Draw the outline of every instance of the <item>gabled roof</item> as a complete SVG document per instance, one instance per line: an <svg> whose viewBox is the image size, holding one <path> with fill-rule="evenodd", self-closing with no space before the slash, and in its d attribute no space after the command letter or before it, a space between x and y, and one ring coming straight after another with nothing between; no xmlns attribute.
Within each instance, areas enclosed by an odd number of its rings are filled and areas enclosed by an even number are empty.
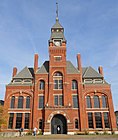
<svg viewBox="0 0 118 140"><path fill-rule="evenodd" d="M82 69L83 78L103 78L103 76L92 68L91 66L87 67L86 67Z"/></svg>
<svg viewBox="0 0 118 140"><path fill-rule="evenodd" d="M80 73L77 68L75 68L73 64L69 61L67 61L67 74L79 74Z"/></svg>
<svg viewBox="0 0 118 140"><path fill-rule="evenodd" d="M82 70L82 77L85 78L102 78L104 77L90 66L88 67L83 67ZM17 79L17 78L21 79L25 79L28 78L32 79L34 75L34 71L33 68L31 68L25 67L24 69L20 71L17 75L13 77L13 79ZM66 62L67 66L67 74L78 74L81 72L69 61ZM45 61L42 66L38 69L36 73L39 74L48 74L49 72L49 61Z"/></svg>
<svg viewBox="0 0 118 140"><path fill-rule="evenodd" d="M45 74L49 73L49 61L45 61L41 67L41 68L38 69L37 74ZM72 63L69 61L67 61L67 74L78 74L79 73L78 69L74 67Z"/></svg>
<svg viewBox="0 0 118 140"><path fill-rule="evenodd" d="M49 73L49 61L45 61L42 66L38 69L37 74L45 74Z"/></svg>
<svg viewBox="0 0 118 140"><path fill-rule="evenodd" d="M25 67L24 69L20 71L17 75L13 77L13 79L20 78L20 79L23 78L21 79L26 78L33 78L33 74L32 76L33 72L33 69L31 68L28 69L28 67Z"/></svg>

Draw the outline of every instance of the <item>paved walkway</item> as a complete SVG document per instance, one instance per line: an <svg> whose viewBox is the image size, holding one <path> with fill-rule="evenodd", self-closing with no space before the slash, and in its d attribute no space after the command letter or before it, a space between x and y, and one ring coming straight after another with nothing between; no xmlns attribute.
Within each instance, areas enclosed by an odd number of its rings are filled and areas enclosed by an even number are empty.
<svg viewBox="0 0 118 140"><path fill-rule="evenodd" d="M10 138L6 137L0 137L0 140L118 140L118 135L48 135L42 136L43 135L39 136L30 136L16 137L8 137Z"/></svg>

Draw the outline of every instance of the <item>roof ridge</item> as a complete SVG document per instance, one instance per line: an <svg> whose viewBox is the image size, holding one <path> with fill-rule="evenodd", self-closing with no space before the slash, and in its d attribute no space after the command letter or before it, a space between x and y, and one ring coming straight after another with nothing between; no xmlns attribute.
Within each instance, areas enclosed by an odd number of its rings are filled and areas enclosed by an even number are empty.
<svg viewBox="0 0 118 140"><path fill-rule="evenodd" d="M26 65L21 71L16 74L13 78L20 78L20 75L22 79L24 77L25 79L24 72L27 72L27 74L28 74L31 79L32 75L28 67ZM26 78L28 78L27 76ZM25 73L25 74L26 74L26 73Z"/></svg>
<svg viewBox="0 0 118 140"><path fill-rule="evenodd" d="M88 70L90 66L88 67L86 67L86 69L83 75L83 77L86 75Z"/></svg>
<svg viewBox="0 0 118 140"><path fill-rule="evenodd" d="M30 73L29 67L26 66L29 72L30 76L32 76L31 71Z"/></svg>

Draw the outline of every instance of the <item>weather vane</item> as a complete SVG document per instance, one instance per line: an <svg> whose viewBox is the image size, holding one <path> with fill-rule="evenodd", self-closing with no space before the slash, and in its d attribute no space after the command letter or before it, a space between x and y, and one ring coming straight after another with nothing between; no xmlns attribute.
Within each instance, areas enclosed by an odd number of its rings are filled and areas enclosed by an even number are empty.
<svg viewBox="0 0 118 140"><path fill-rule="evenodd" d="M57 9L56 10L56 20L58 20L58 2L56 2Z"/></svg>

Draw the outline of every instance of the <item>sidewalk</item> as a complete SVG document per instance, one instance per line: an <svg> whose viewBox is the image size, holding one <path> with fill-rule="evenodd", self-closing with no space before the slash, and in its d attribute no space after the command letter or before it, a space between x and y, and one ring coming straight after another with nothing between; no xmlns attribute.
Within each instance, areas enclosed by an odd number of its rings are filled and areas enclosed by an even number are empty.
<svg viewBox="0 0 118 140"><path fill-rule="evenodd" d="M118 135L38 135L36 136L29 136L15 137L0 137L0 140L118 140Z"/></svg>

